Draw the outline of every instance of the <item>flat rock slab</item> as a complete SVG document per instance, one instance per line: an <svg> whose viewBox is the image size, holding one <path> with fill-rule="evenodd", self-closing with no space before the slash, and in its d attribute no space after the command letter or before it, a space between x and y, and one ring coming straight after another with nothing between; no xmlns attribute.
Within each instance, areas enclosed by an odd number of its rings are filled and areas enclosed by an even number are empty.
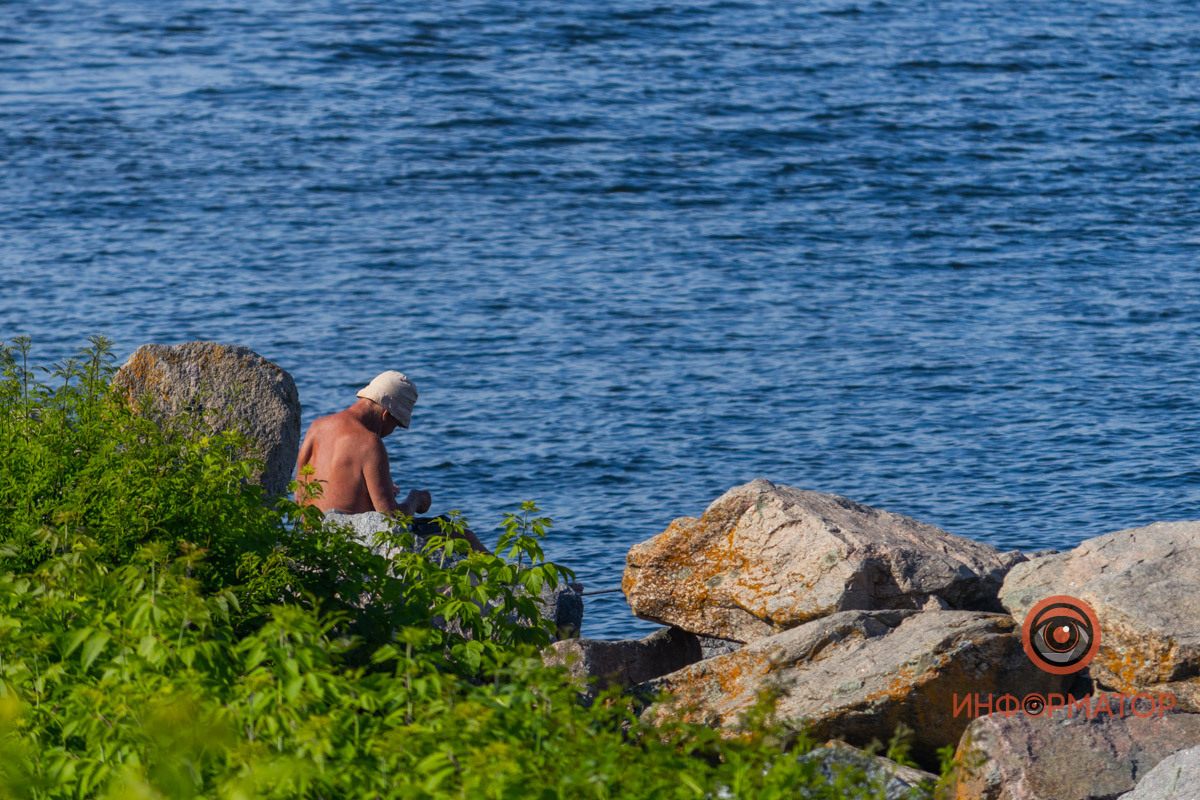
<svg viewBox="0 0 1200 800"><path fill-rule="evenodd" d="M806 491L759 480L731 489L712 503L701 518L677 518L663 533L630 549L622 584L627 600L637 616L704 635L743 642L752 641L839 611L858 610L937 608L1002 611L995 596L1010 565L1025 557L1016 551L1008 554L898 514L877 510L838 496Z"/></svg>
<svg viewBox="0 0 1200 800"><path fill-rule="evenodd" d="M1120 796L1120 800L1195 800L1200 797L1200 747L1192 747L1177 752L1163 759L1139 780L1133 791Z"/></svg>
<svg viewBox="0 0 1200 800"><path fill-rule="evenodd" d="M263 460L266 467L253 478L272 496L285 494L294 473L300 441L300 404L295 383L289 373L246 347L208 342L189 342L174 346L149 344L139 347L115 375L113 381L135 403L146 396L156 411L167 414L200 413L215 430L240 430L253 445L246 455Z"/></svg>
<svg viewBox="0 0 1200 800"><path fill-rule="evenodd" d="M1134 788L1136 780L1177 750L1200 742L1200 714L1167 712L1162 716L1138 717L1133 714L1130 697L1120 703L1113 699L1108 705L1115 713L1083 714L1063 707L1040 717L992 714L975 719L965 732L957 753L966 765L957 782L955 800L1110 800Z"/></svg>
<svg viewBox="0 0 1200 800"><path fill-rule="evenodd" d="M955 701L973 693L994 695L1060 692L1066 679L1040 671L1025 656L1015 624L1009 615L962 611L910 611L840 612L750 644L733 653L698 663L638 687L648 693L663 691L672 697L645 710L646 717L655 721L677 712L688 720L736 729L744 712L751 707L764 689L777 694L776 712L783 720L811 723L811 736L839 738L858 746L888 741L901 723L914 731L911 750L916 761L927 766L937 765L936 748L955 745L971 719L967 713L956 714Z"/></svg>
<svg viewBox="0 0 1200 800"><path fill-rule="evenodd" d="M1200 522L1174 522L1121 531L1087 540L1070 552L1040 557L1015 566L1005 579L1000 595L1002 604L1019 622L1038 601L1053 595L1069 595L1087 602L1097 614L1101 632L1101 645L1089 669L1093 678L1100 684L1122 692L1174 693L1180 709L1200 712L1200 580Z"/></svg>
<svg viewBox="0 0 1200 800"><path fill-rule="evenodd" d="M678 628L665 628L643 638L612 641L581 639L570 639L554 643L543 654L543 661L550 666L565 666L569 674L581 684L581 688L600 690L613 685L629 687L661 676L702 660L703 652L699 637Z"/></svg>

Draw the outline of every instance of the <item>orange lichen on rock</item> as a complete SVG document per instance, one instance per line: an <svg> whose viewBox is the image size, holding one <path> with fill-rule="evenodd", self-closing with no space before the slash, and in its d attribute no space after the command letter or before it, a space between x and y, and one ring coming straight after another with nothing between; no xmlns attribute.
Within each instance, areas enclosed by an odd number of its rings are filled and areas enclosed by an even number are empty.
<svg viewBox="0 0 1200 800"><path fill-rule="evenodd" d="M840 497L778 486L762 479L731 489L712 503L700 518L676 518L663 533L630 549L622 587L635 614L646 619L676 625L699 634L744 642L783 631L843 609L920 608L934 596L942 607L999 610L994 594L1007 563L995 550L901 516L865 507Z"/></svg>
<svg viewBox="0 0 1200 800"><path fill-rule="evenodd" d="M767 690L778 694L776 712L784 720L809 723L815 736L834 736L865 746L873 737L886 742L900 723L916 729L914 747L922 758L933 760L936 748L955 744L971 717L955 714L955 696L1059 691L1066 679L1038 670L1025 656L1012 619L1002 615L959 611L846 611L749 644L736 652L692 665L648 684L672 695L672 701L651 711L651 719L661 719L672 709L696 721L711 719L730 726Z"/></svg>
<svg viewBox="0 0 1200 800"><path fill-rule="evenodd" d="M1180 709L1200 712L1200 593L1195 592L1200 580L1200 522L1172 522L1125 530L1083 541L1072 551L1047 555L1014 567L1001 589L1002 604L1017 619L1023 620L1031 607L1046 597L1064 595L1089 604L1099 623L1100 646L1089 668L1093 678L1104 685L1128 693L1169 685L1180 688Z"/></svg>

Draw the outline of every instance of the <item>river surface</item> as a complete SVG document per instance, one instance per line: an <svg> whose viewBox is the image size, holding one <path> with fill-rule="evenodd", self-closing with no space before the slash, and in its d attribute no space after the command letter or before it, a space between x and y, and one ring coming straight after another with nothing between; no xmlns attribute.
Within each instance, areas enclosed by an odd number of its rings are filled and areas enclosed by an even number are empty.
<svg viewBox="0 0 1200 800"><path fill-rule="evenodd" d="M449 0L439 3L0 0L0 340L28 332L43 362L68 354L96 332L113 338L121 361L140 343L206 339L248 345L295 376L308 421L353 402L355 391L384 368L406 371L421 390L411 429L388 439L396 482L432 490L436 511L461 508L487 541L502 513L532 499L556 521L546 549L594 590L618 587L627 548L753 477L846 496L1009 549L1068 548L1085 538L1158 520L1200 518L1200 397L1195 386L1200 350L1200 17L1193 2L977 2ZM632 617L619 593L588 597L585 635L616 639L654 628Z"/></svg>

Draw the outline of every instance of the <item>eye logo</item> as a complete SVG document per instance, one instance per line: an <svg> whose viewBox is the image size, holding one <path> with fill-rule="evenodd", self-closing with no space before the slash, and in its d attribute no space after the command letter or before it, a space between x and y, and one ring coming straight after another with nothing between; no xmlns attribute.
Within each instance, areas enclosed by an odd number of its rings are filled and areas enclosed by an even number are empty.
<svg viewBox="0 0 1200 800"><path fill-rule="evenodd" d="M1022 641L1026 654L1041 669L1052 674L1065 675L1080 671L1094 659L1100 643L1100 627L1095 613L1089 605L1074 597L1060 595L1046 598L1034 606L1026 615L1022 630Z"/></svg>

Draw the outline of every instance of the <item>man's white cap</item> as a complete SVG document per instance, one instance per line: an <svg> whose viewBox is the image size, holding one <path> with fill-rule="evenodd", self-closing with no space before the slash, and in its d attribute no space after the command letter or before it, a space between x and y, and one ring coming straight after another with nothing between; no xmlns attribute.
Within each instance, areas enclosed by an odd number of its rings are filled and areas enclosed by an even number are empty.
<svg viewBox="0 0 1200 800"><path fill-rule="evenodd" d="M410 423L411 413L418 396L416 387L412 380L400 372L392 370L380 374L365 387L357 393L357 397L369 399L380 405L398 420L400 427L408 429Z"/></svg>

